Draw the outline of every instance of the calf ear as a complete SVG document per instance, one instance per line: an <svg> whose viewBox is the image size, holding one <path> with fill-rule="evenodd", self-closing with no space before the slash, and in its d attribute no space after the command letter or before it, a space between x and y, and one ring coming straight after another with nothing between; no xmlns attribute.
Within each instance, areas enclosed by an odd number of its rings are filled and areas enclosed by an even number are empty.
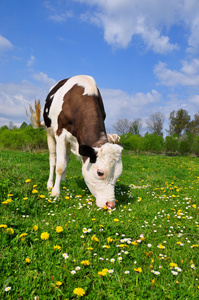
<svg viewBox="0 0 199 300"><path fill-rule="evenodd" d="M79 145L79 154L82 156L89 157L90 159L90 163L95 163L97 158L97 155L95 151L92 147L85 145Z"/></svg>

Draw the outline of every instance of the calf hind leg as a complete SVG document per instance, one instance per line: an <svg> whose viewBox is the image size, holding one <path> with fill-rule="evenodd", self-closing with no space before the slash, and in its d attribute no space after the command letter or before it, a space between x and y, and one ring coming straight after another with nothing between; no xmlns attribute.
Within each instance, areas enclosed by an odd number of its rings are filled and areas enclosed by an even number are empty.
<svg viewBox="0 0 199 300"><path fill-rule="evenodd" d="M47 188L50 189L53 187L54 181L54 174L56 163L56 143L53 132L51 128L48 128L47 131L47 140L49 152L49 163L50 167L49 178L47 184Z"/></svg>
<svg viewBox="0 0 199 300"><path fill-rule="evenodd" d="M56 177L55 184L52 190L51 196L55 197L59 197L60 193L60 185L62 179L63 181L63 177L65 177L67 165L69 161L70 157L70 145L66 143L66 140L64 135L62 135L56 138Z"/></svg>

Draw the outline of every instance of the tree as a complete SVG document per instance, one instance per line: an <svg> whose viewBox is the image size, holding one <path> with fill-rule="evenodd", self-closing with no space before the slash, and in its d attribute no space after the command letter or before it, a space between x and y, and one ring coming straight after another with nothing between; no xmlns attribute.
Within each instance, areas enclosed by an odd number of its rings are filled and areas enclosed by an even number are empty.
<svg viewBox="0 0 199 300"><path fill-rule="evenodd" d="M187 130L191 132L195 135L199 135L199 113L197 113L194 115L194 119L189 123Z"/></svg>
<svg viewBox="0 0 199 300"><path fill-rule="evenodd" d="M165 119L165 117L162 113L158 112L157 112L153 114L151 114L150 118L146 120L147 125L147 129L148 128L150 132L154 133L158 136L163 136L163 131L162 133L163 128L163 124Z"/></svg>
<svg viewBox="0 0 199 300"><path fill-rule="evenodd" d="M136 119L135 121L129 123L131 123L130 125L129 132L133 134L134 135L140 135L141 127L142 127L142 123L141 119Z"/></svg>
<svg viewBox="0 0 199 300"><path fill-rule="evenodd" d="M120 135L124 134L129 132L131 124L130 124L131 122L127 119L119 119L112 125L114 126L112 126L116 133Z"/></svg>
<svg viewBox="0 0 199 300"><path fill-rule="evenodd" d="M20 129L26 128L28 125L26 122L23 122L20 127Z"/></svg>
<svg viewBox="0 0 199 300"><path fill-rule="evenodd" d="M169 129L168 131L170 135L175 134L179 135L180 136L185 132L188 130L190 122L191 117L189 116L187 111L183 109L179 109L177 112L174 110L170 113L170 117L169 118L170 122Z"/></svg>

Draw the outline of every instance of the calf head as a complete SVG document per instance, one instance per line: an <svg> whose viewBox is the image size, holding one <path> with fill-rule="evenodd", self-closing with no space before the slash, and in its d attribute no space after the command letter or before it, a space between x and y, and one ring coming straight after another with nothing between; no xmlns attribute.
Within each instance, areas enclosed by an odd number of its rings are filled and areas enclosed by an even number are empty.
<svg viewBox="0 0 199 300"><path fill-rule="evenodd" d="M122 161L121 159L122 147L118 145L114 144L107 143L99 148L93 148L89 146L80 145L79 150L80 155L89 158L83 160L82 172L85 182L89 189L96 199L96 206L101 207L113 208L115 205L115 198L114 187L117 180L122 172Z"/></svg>

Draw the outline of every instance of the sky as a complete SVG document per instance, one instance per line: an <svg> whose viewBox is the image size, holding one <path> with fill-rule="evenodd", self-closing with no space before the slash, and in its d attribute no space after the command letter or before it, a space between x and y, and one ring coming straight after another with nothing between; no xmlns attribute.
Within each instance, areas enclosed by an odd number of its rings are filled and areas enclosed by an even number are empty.
<svg viewBox="0 0 199 300"><path fill-rule="evenodd" d="M147 130L145 121L153 114L157 112L163 113L165 117L164 130L168 129L170 112L174 110L185 109L192 118L199 110L199 0L67 0L0 0L0 126L7 125L12 122L18 127L24 122L29 123L26 113L29 104L33 104L35 99L40 99L42 108L49 90L59 80L76 75L89 75L94 77L101 92L106 112L106 131L111 132L113 124L119 119L126 119L133 121L139 118L143 124L143 130Z"/></svg>

